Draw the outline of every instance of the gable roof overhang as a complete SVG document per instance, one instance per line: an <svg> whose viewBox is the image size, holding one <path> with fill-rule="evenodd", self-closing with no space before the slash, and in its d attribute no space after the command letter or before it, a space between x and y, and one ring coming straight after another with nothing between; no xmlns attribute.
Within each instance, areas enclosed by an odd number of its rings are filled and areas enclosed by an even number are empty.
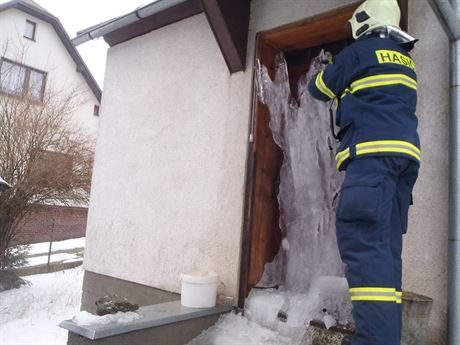
<svg viewBox="0 0 460 345"><path fill-rule="evenodd" d="M230 72L232 73L244 70L246 61L246 51L249 23L250 0L157 0L122 16L104 22L78 32L72 43L78 45L103 36L105 40L111 47L118 44L181 20L200 13L204 11L212 30L221 50Z"/></svg>
<svg viewBox="0 0 460 345"><path fill-rule="evenodd" d="M102 93L100 88L81 56L71 41L70 38L58 18L53 15L32 1L28 0L14 0L1 4L0 5L0 12L14 8L46 22L50 24L54 29L67 51L75 62L77 72L81 73L86 82L97 99L100 103Z"/></svg>

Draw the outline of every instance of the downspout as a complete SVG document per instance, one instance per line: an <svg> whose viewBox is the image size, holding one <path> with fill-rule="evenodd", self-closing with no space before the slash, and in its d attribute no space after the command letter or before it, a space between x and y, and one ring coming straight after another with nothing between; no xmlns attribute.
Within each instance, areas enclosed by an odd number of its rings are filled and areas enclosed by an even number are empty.
<svg viewBox="0 0 460 345"><path fill-rule="evenodd" d="M460 345L460 228L460 169L459 165L460 161L460 121L459 117L460 113L460 100L459 89L460 78L459 63L460 45L459 41L460 35L460 23L459 18L460 0L429 0L430 4L440 20L450 40L450 113L449 126L450 130L449 157L449 224L448 247L448 299L447 303L448 313L448 345Z"/></svg>

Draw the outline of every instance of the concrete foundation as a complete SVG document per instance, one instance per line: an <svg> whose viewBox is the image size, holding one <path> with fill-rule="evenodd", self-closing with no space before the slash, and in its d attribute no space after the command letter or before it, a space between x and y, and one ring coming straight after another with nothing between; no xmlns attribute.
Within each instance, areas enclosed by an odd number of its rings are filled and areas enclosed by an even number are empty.
<svg viewBox="0 0 460 345"><path fill-rule="evenodd" d="M150 305L179 300L181 295L174 293L165 291L140 284L95 273L86 270L84 274L82 301L81 309L96 314L96 308L95 301L104 296L114 294L127 298L128 300L141 306Z"/></svg>

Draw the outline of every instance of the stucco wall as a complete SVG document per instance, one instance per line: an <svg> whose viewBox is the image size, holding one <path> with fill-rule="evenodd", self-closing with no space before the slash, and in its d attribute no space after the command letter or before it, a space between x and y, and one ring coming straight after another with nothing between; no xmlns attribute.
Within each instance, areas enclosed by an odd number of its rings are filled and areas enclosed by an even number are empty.
<svg viewBox="0 0 460 345"><path fill-rule="evenodd" d="M410 12L409 29L420 41L413 53L416 62L419 82L417 108L422 149L422 162L419 178L414 190L414 205L410 211L410 222L404 245L404 288L432 297L434 301L431 322L434 339L440 341L445 340L447 317L447 267L448 203L448 152L449 126L448 122L449 106L449 42L439 22L426 1L410 1Z"/></svg>
<svg viewBox="0 0 460 345"><path fill-rule="evenodd" d="M99 118L93 115L93 111L94 105L99 103L81 74L76 71L76 64L67 51L53 28L50 24L16 9L9 9L0 13L0 55L6 52L5 56L11 60L21 62L26 65L48 73L46 83L47 88L51 88L57 91L70 90L77 89L81 95L78 109L74 112L74 117L79 125L88 133L94 137L96 136ZM36 37L35 42L23 37L26 18L36 23Z"/></svg>
<svg viewBox="0 0 460 345"><path fill-rule="evenodd" d="M237 295L243 203L245 164L251 103L252 67L256 32L299 20L353 2L334 0L253 0L252 7L246 71L230 75L204 15L198 15L110 48L108 54L103 102L103 112L98 140L84 264L87 270L176 292L180 289L179 272L196 269L220 272L229 295ZM432 323L435 339L443 339L446 327L446 311L447 175L448 40L425 1L410 1L410 32L422 39L414 54L420 78L420 94L419 111L424 163L415 193L415 205L411 211L411 222L405 250L405 288L435 297Z"/></svg>
<svg viewBox="0 0 460 345"><path fill-rule="evenodd" d="M249 88L242 72L231 77L204 15L198 15L109 49L102 106L103 110L97 147L89 215L85 268L92 271L176 292L180 291L179 277L181 272L193 270L215 270L221 274L230 294L236 294L238 269L246 147L249 107Z"/></svg>

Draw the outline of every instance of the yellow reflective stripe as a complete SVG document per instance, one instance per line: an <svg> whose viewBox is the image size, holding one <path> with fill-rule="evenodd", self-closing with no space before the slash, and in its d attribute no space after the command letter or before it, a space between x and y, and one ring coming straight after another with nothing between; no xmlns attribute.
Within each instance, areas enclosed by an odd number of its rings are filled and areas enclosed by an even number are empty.
<svg viewBox="0 0 460 345"><path fill-rule="evenodd" d="M398 140L380 140L376 141L373 141L360 143L355 146L358 148L363 148L371 146L380 145L397 145L406 146L411 149L415 151L419 154L421 153L421 150L416 146L409 142Z"/></svg>
<svg viewBox="0 0 460 345"><path fill-rule="evenodd" d="M355 146L356 150L356 156L367 154L378 153L400 153L412 156L419 161L422 160L420 156L421 152L419 148L409 142L397 140L380 140L378 141L372 141L360 143ZM350 157L350 149L348 148L336 154L337 169L339 169L343 162Z"/></svg>
<svg viewBox="0 0 460 345"><path fill-rule="evenodd" d="M336 154L336 157L337 159L340 158L345 155L349 154L350 149L348 148Z"/></svg>
<svg viewBox="0 0 460 345"><path fill-rule="evenodd" d="M358 91L363 89L383 86L396 85L403 85L415 90L417 90L417 81L410 77L406 75L402 74L383 74L379 75L375 75L366 77L355 81L351 83L350 87L346 89L342 94L343 98L347 92L354 93Z"/></svg>
<svg viewBox="0 0 460 345"><path fill-rule="evenodd" d="M339 169L339 168L344 161L349 158L350 154L350 149L348 148L340 152L336 155L337 169Z"/></svg>
<svg viewBox="0 0 460 345"><path fill-rule="evenodd" d="M387 152L402 153L410 155L420 161L421 160L420 156L416 154L412 151L406 149L400 148L381 147L381 148L366 149L356 150L356 155L359 155L373 153L385 153Z"/></svg>
<svg viewBox="0 0 460 345"><path fill-rule="evenodd" d="M373 141L361 143L356 145L356 154L358 155L362 154L377 153L391 152L408 154L414 157L419 161L421 152L419 148L409 142L397 140L382 140L380 141Z"/></svg>
<svg viewBox="0 0 460 345"><path fill-rule="evenodd" d="M396 297L394 296L352 296L351 299L353 301L375 301L392 302L396 302Z"/></svg>
<svg viewBox="0 0 460 345"><path fill-rule="evenodd" d="M318 90L324 94L328 97L332 99L336 98L336 95L328 88L324 82L323 77L323 71L321 71L317 76L315 82L316 87L317 85Z"/></svg>
<svg viewBox="0 0 460 345"><path fill-rule="evenodd" d="M382 80L382 81L369 82L369 83L359 85L354 88L352 88L351 93L354 93L360 90L370 88L385 86L397 85L398 84L406 86L412 89L417 90L417 85L415 85L406 81L402 80L385 80L387 81Z"/></svg>
<svg viewBox="0 0 460 345"><path fill-rule="evenodd" d="M356 292L382 292L389 293L387 292L393 293L397 292L395 288L390 288L372 287L358 287L356 288L350 288L349 290L351 293Z"/></svg>
<svg viewBox="0 0 460 345"><path fill-rule="evenodd" d="M341 96L341 98L343 98L349 93L351 93L351 89L350 88L346 88L343 92Z"/></svg>
<svg viewBox="0 0 460 345"><path fill-rule="evenodd" d="M355 81L351 83L350 88L352 93L357 91L362 88L373 87L383 85L387 85L403 83L409 84L407 85L412 88L417 89L417 81L408 76L404 74L381 74L379 75L374 75L363 78Z"/></svg>
<svg viewBox="0 0 460 345"><path fill-rule="evenodd" d="M366 301L389 302L394 302L398 304L402 304L402 292L398 291L394 288L372 287L356 287L354 288L350 288L349 290L352 301Z"/></svg>
<svg viewBox="0 0 460 345"><path fill-rule="evenodd" d="M351 301L376 301L393 302L397 302L396 292L395 288L371 287L357 287L355 288L350 288L349 290L351 297Z"/></svg>

